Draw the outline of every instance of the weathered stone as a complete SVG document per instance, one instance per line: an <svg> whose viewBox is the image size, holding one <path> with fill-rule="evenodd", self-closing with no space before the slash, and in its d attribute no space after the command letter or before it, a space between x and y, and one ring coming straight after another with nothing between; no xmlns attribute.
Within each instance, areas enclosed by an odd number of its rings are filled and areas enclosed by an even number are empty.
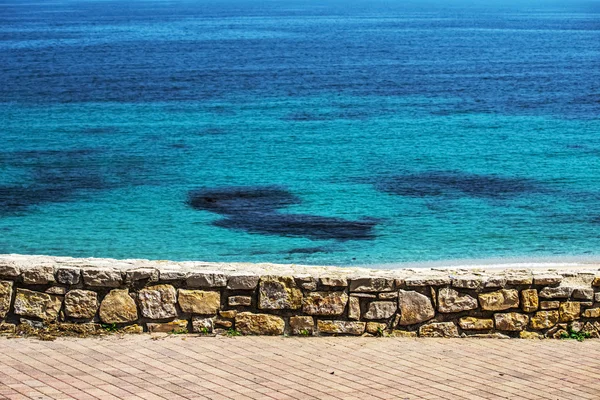
<svg viewBox="0 0 600 400"><path fill-rule="evenodd" d="M586 300L593 300L594 298L594 290L590 288L575 288L572 293L572 297L575 299Z"/></svg>
<svg viewBox="0 0 600 400"><path fill-rule="evenodd" d="M586 318L600 318L600 308L591 308L593 309L588 309L583 312L583 317Z"/></svg>
<svg viewBox="0 0 600 400"><path fill-rule="evenodd" d="M223 311L219 311L219 316L223 318L230 319L234 319L237 314L237 311L235 310L225 310Z"/></svg>
<svg viewBox="0 0 600 400"><path fill-rule="evenodd" d="M366 322L350 321L340 321L318 320L317 325L318 330L320 333L333 334L341 334L360 335L364 333L366 328Z"/></svg>
<svg viewBox="0 0 600 400"><path fill-rule="evenodd" d="M464 330L489 330L494 329L494 321L491 319L486 319L471 317L464 317L459 319L459 323L460 327Z"/></svg>
<svg viewBox="0 0 600 400"><path fill-rule="evenodd" d="M581 301L580 304L581 307L586 308L592 307L594 304L594 302L592 301Z"/></svg>
<svg viewBox="0 0 600 400"><path fill-rule="evenodd" d="M45 320L56 320L60 311L62 303L62 298L58 296L33 291L25 289L17 289L17 292L14 304L14 312L19 315L39 318Z"/></svg>
<svg viewBox="0 0 600 400"><path fill-rule="evenodd" d="M320 278L320 283L322 286L333 287L346 287L348 286L348 282L347 278L343 277L329 276L324 276Z"/></svg>
<svg viewBox="0 0 600 400"><path fill-rule="evenodd" d="M101 303L99 313L100 319L105 323L124 323L136 321L138 318L138 314L136 304L129 294L127 289L113 289L105 296Z"/></svg>
<svg viewBox="0 0 600 400"><path fill-rule="evenodd" d="M227 288L231 290L253 290L257 287L259 280L259 275L229 275L227 283Z"/></svg>
<svg viewBox="0 0 600 400"><path fill-rule="evenodd" d="M393 301L374 301L369 304L368 310L365 314L363 318L372 320L387 319L394 315L397 309L397 302Z"/></svg>
<svg viewBox="0 0 600 400"><path fill-rule="evenodd" d="M537 340L545 338L544 337L544 336L538 333L526 331L522 331L519 333L519 337L522 339L537 339Z"/></svg>
<svg viewBox="0 0 600 400"><path fill-rule="evenodd" d="M537 310L539 306L539 300L538 295L536 289L526 289L521 291L521 307L524 312L533 312Z"/></svg>
<svg viewBox="0 0 600 400"><path fill-rule="evenodd" d="M10 262L0 262L0 278L18 278L21 272L21 269L17 264Z"/></svg>
<svg viewBox="0 0 600 400"><path fill-rule="evenodd" d="M545 336L547 337L551 337L555 339L560 339L569 337L569 333L564 329L559 329L557 330L551 334L547 332Z"/></svg>
<svg viewBox="0 0 600 400"><path fill-rule="evenodd" d="M22 325L26 325L32 328L37 329L43 329L47 326L46 322L42 321L37 321L31 320L24 318L20 318L18 322Z"/></svg>
<svg viewBox="0 0 600 400"><path fill-rule="evenodd" d="M290 327L293 335L297 335L312 336L314 333L314 321L313 317L307 316L295 316L290 318Z"/></svg>
<svg viewBox="0 0 600 400"><path fill-rule="evenodd" d="M92 334L101 330L102 328L100 324L92 323L59 323L55 326L61 331L76 334L84 335L85 334Z"/></svg>
<svg viewBox="0 0 600 400"><path fill-rule="evenodd" d="M458 330L456 326L453 322L437 322L424 325L419 328L419 336L424 337L459 337Z"/></svg>
<svg viewBox="0 0 600 400"><path fill-rule="evenodd" d="M479 302L483 310L495 311L499 311L519 307L519 291L512 289L504 289L489 293L483 293L479 294Z"/></svg>
<svg viewBox="0 0 600 400"><path fill-rule="evenodd" d="M435 311L428 297L415 291L408 291L400 290L398 302L401 316L400 325L406 326L407 325L411 325L429 320L435 316Z"/></svg>
<svg viewBox="0 0 600 400"><path fill-rule="evenodd" d="M359 293L355 292L350 294L351 297L363 298L368 299L376 299L378 296L376 294L366 293Z"/></svg>
<svg viewBox="0 0 600 400"><path fill-rule="evenodd" d="M494 317L496 329L503 331L520 331L525 329L529 321L529 317L526 315L512 312L510 313L500 313L494 314Z"/></svg>
<svg viewBox="0 0 600 400"><path fill-rule="evenodd" d="M177 311L175 306L177 295L175 288L171 285L165 284L146 287L138 292L138 298L142 314L144 317L152 319L163 319L177 317Z"/></svg>
<svg viewBox="0 0 600 400"><path fill-rule="evenodd" d="M162 323L146 323L149 333L187 333L188 321L186 320L175 320L170 322Z"/></svg>
<svg viewBox="0 0 600 400"><path fill-rule="evenodd" d="M484 279L482 276L472 275L461 275L452 277L452 286L457 288L472 289L477 290L481 288L484 283Z"/></svg>
<svg viewBox="0 0 600 400"><path fill-rule="evenodd" d="M533 276L528 274L517 274L515 275L509 274L506 275L508 285L529 285L533 284Z"/></svg>
<svg viewBox="0 0 600 400"><path fill-rule="evenodd" d="M352 278L350 282L350 292L386 292L393 291L394 287L394 280L386 278L364 277L366 278Z"/></svg>
<svg viewBox="0 0 600 400"><path fill-rule="evenodd" d="M118 270L102 268L84 268L82 272L84 283L89 286L100 287L119 287L122 283L122 279L121 272Z"/></svg>
<svg viewBox="0 0 600 400"><path fill-rule="evenodd" d="M559 312L555 310L553 311L538 311L531 319L529 324L530 328L536 330L547 329L555 326L558 321L559 317Z"/></svg>
<svg viewBox="0 0 600 400"><path fill-rule="evenodd" d="M165 270L161 269L159 272L159 281L167 282L178 281L182 281L186 279L187 279L188 274L189 273L184 271L176 269L170 270Z"/></svg>
<svg viewBox="0 0 600 400"><path fill-rule="evenodd" d="M559 318L560 322L569 322L580 318L580 302L564 302L560 304L559 310L560 316Z"/></svg>
<svg viewBox="0 0 600 400"><path fill-rule="evenodd" d="M232 321L216 318L214 321L215 326L217 326L225 328L231 328L233 325Z"/></svg>
<svg viewBox="0 0 600 400"><path fill-rule="evenodd" d="M0 281L0 319L4 318L10 310L10 307L12 298L12 294L13 282L11 281Z"/></svg>
<svg viewBox="0 0 600 400"><path fill-rule="evenodd" d="M311 315L331 316L340 315L344 312L348 299L348 295L344 292L311 292L306 295L303 300L303 305L302 309L304 313Z"/></svg>
<svg viewBox="0 0 600 400"><path fill-rule="evenodd" d="M144 332L143 326L142 326L135 324L133 325L126 326L122 328L121 327L121 331L124 333L131 334L140 334Z"/></svg>
<svg viewBox="0 0 600 400"><path fill-rule="evenodd" d="M54 273L54 267L50 265L41 265L32 267L23 270L21 276L24 284L46 284L55 282Z"/></svg>
<svg viewBox="0 0 600 400"><path fill-rule="evenodd" d="M397 330L393 330L390 335L390 336L394 337L411 338L416 338L417 336L417 332L409 331Z"/></svg>
<svg viewBox="0 0 600 400"><path fill-rule="evenodd" d="M280 335L284 333L285 323L282 318L274 315L264 314L256 314L248 312L237 313L235 324L237 330L246 335Z"/></svg>
<svg viewBox="0 0 600 400"><path fill-rule="evenodd" d="M230 296L228 299L228 305L231 306L251 306L252 300L253 299L249 296Z"/></svg>
<svg viewBox="0 0 600 400"><path fill-rule="evenodd" d="M366 332L370 334L377 335L382 335L387 328L387 326L385 323L371 322L367 322L366 327Z"/></svg>
<svg viewBox="0 0 600 400"><path fill-rule="evenodd" d="M570 323L570 330L573 332L578 333L583 329L584 325L584 323L579 321L574 321Z"/></svg>
<svg viewBox="0 0 600 400"><path fill-rule="evenodd" d="M66 316L74 318L84 318L89 319L95 316L98 309L98 296L96 292L85 290L70 290L65 296L65 312Z"/></svg>
<svg viewBox="0 0 600 400"><path fill-rule="evenodd" d="M440 288L438 295L438 311L442 313L452 313L475 309L478 305L477 301L478 300L467 294L462 294L455 290L450 288Z"/></svg>
<svg viewBox="0 0 600 400"><path fill-rule="evenodd" d="M294 279L297 285L301 288L310 291L315 291L317 288L317 279L309 275L303 275L299 276L295 276Z"/></svg>
<svg viewBox="0 0 600 400"><path fill-rule="evenodd" d="M380 293L378 294L378 298L381 300L394 300L398 298L398 292L383 292L385 293Z"/></svg>
<svg viewBox="0 0 600 400"><path fill-rule="evenodd" d="M584 326L582 330L582 332L589 334L591 338L600 338L600 333L597 328L596 328L589 322L587 322Z"/></svg>
<svg viewBox="0 0 600 400"><path fill-rule="evenodd" d="M499 276L489 276L485 282L484 285L485 288L502 288L506 286L507 280L505 277Z"/></svg>
<svg viewBox="0 0 600 400"><path fill-rule="evenodd" d="M205 271L203 272L192 272L188 274L186 281L187 287L200 288L210 288L223 287L227 285L227 277L223 274L219 272L210 271Z"/></svg>
<svg viewBox="0 0 600 400"><path fill-rule="evenodd" d="M11 323L1 322L0 323L0 334L14 334L16 331L16 325Z"/></svg>
<svg viewBox="0 0 600 400"><path fill-rule="evenodd" d="M67 266L59 267L56 274L57 281L62 284L69 285L75 285L79 283L81 279L81 269L77 267Z"/></svg>
<svg viewBox="0 0 600 400"><path fill-rule="evenodd" d="M474 334L467 334L467 337L472 338L493 339L510 339L511 337L505 334L503 334L499 332L492 332L494 333Z"/></svg>
<svg viewBox="0 0 600 400"><path fill-rule="evenodd" d="M67 291L66 287L60 286L53 286L45 290L45 293L57 295L65 295Z"/></svg>
<svg viewBox="0 0 600 400"><path fill-rule="evenodd" d="M205 334L212 333L214 328L214 323L213 318L193 317L192 320L192 332Z"/></svg>
<svg viewBox="0 0 600 400"><path fill-rule="evenodd" d="M360 320L361 316L360 300L358 297L354 296L350 296L348 306L348 319L353 320Z"/></svg>
<svg viewBox="0 0 600 400"><path fill-rule="evenodd" d="M541 301L540 305L540 309L543 310L559 309L560 302L558 301Z"/></svg>
<svg viewBox="0 0 600 400"><path fill-rule="evenodd" d="M158 282L159 278L159 271L154 268L138 268L126 271L126 282L131 283L141 281L154 282Z"/></svg>
<svg viewBox="0 0 600 400"><path fill-rule="evenodd" d="M552 299L559 298L567 298L570 296L573 289L569 287L547 287L542 289L539 293L539 297L544 298L548 298Z"/></svg>
<svg viewBox="0 0 600 400"><path fill-rule="evenodd" d="M266 276L260 279L259 288L259 294L258 309L291 309L293 310L301 308L302 304L302 291L297 288L295 281L292 277L270 276Z"/></svg>
<svg viewBox="0 0 600 400"><path fill-rule="evenodd" d="M409 277L405 279L405 285L409 287L437 286L445 286L450 285L452 281L449 276L424 276L418 273L417 275Z"/></svg>
<svg viewBox="0 0 600 400"><path fill-rule="evenodd" d="M534 282L532 282L536 285L543 286L549 286L558 284L562 281L563 277L561 275L551 274L543 274L539 275L534 275Z"/></svg>
<svg viewBox="0 0 600 400"><path fill-rule="evenodd" d="M178 300L181 310L186 313L209 315L213 315L217 313L220 308L220 292L195 290L179 289L179 295Z"/></svg>
<svg viewBox="0 0 600 400"><path fill-rule="evenodd" d="M592 286L596 287L600 287L600 275L596 275L598 276L595 276L592 282Z"/></svg>

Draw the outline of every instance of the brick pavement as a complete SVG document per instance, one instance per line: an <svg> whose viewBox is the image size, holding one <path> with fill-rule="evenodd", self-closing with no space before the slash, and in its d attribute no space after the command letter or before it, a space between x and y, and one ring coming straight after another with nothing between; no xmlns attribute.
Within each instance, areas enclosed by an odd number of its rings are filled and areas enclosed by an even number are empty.
<svg viewBox="0 0 600 400"><path fill-rule="evenodd" d="M217 337L175 336L152 338L148 335L131 335L120 338L59 339L51 343L32 339L0 339L0 399L297 399L600 399L600 340L588 340L584 342L551 340L437 339L324 337L320 338L246 337Z"/></svg>

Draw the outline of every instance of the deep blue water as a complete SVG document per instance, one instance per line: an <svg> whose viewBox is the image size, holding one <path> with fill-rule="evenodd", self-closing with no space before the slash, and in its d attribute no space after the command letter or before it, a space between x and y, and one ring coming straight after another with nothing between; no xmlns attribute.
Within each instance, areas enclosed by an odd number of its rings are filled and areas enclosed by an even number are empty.
<svg viewBox="0 0 600 400"><path fill-rule="evenodd" d="M353 264L369 264L478 258L600 255L600 1L366 1L67 1L39 2L0 1L0 252L102 257Z"/></svg>

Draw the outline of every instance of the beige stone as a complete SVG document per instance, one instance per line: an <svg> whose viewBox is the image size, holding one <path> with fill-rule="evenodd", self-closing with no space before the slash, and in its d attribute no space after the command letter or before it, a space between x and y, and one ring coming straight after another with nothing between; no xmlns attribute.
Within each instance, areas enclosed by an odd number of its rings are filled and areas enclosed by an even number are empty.
<svg viewBox="0 0 600 400"><path fill-rule="evenodd" d="M496 329L503 331L520 331L525 329L529 321L529 317L526 315L512 312L510 313L500 313L494 314L494 317Z"/></svg>
<svg viewBox="0 0 600 400"><path fill-rule="evenodd" d="M564 287L547 287L542 289L539 293L539 297L552 299L559 298L569 298L573 289L569 287Z"/></svg>
<svg viewBox="0 0 600 400"><path fill-rule="evenodd" d="M366 322L350 321L341 321L319 320L317 324L318 331L321 333L332 334L341 334L360 335L364 333L366 328Z"/></svg>
<svg viewBox="0 0 600 400"><path fill-rule="evenodd" d="M540 309L543 310L547 310L558 309L560 305L560 302L558 301L541 301L540 304Z"/></svg>
<svg viewBox="0 0 600 400"><path fill-rule="evenodd" d="M213 318L197 317L192 317L192 332L205 334L212 333L214 328L214 322Z"/></svg>
<svg viewBox="0 0 600 400"><path fill-rule="evenodd" d="M89 319L95 316L99 306L97 293L89 290L70 290L65 296L65 312L66 316L74 318L82 318Z"/></svg>
<svg viewBox="0 0 600 400"><path fill-rule="evenodd" d="M14 334L16 331L16 325L11 323L0 322L0 334Z"/></svg>
<svg viewBox="0 0 600 400"><path fill-rule="evenodd" d="M60 286L52 286L45 290L45 293L57 295L65 295L67 291L66 287Z"/></svg>
<svg viewBox="0 0 600 400"><path fill-rule="evenodd" d="M16 263L12 262L10 262L0 261L0 278L16 278L20 275L21 271L21 269Z"/></svg>
<svg viewBox="0 0 600 400"><path fill-rule="evenodd" d="M541 274L539 275L534 275L534 284L536 285L543 286L547 286L559 284L562 280L564 278L560 275L554 274Z"/></svg>
<svg viewBox="0 0 600 400"><path fill-rule="evenodd" d="M245 275L241 274L239 275L229 275L227 282L227 288L231 290L253 290L257 287L259 280L259 275Z"/></svg>
<svg viewBox="0 0 600 400"><path fill-rule="evenodd" d="M331 276L322 276L320 279L320 283L322 286L333 287L346 287L348 286L348 282L347 278L343 277Z"/></svg>
<svg viewBox="0 0 600 400"><path fill-rule="evenodd" d="M209 315L213 315L217 313L220 308L220 292L211 291L210 291L179 289L179 293L178 300L181 310L186 313Z"/></svg>
<svg viewBox="0 0 600 400"><path fill-rule="evenodd" d="M349 288L351 292L386 292L393 291L395 282L394 279L391 279L379 277L357 277L350 280Z"/></svg>
<svg viewBox="0 0 600 400"><path fill-rule="evenodd" d="M252 300L253 299L249 296L230 296L228 299L228 305L231 306L251 306Z"/></svg>
<svg viewBox="0 0 600 400"><path fill-rule="evenodd" d="M219 311L219 316L223 318L229 319L233 319L236 317L237 313L237 311L235 310L225 310L223 311Z"/></svg>
<svg viewBox="0 0 600 400"><path fill-rule="evenodd" d="M128 289L112 289L104 298L101 303L99 313L100 319L105 323L124 323L136 321L138 318L138 314L136 304L129 294Z"/></svg>
<svg viewBox="0 0 600 400"><path fill-rule="evenodd" d="M142 334L144 331L143 326L137 324L133 324L133 325L126 326L122 328L121 327L121 331L124 333L131 334Z"/></svg>
<svg viewBox="0 0 600 400"><path fill-rule="evenodd" d="M559 317L559 322L569 322L580 318L580 302L564 302L560 304L559 311L560 316Z"/></svg>
<svg viewBox="0 0 600 400"><path fill-rule="evenodd" d="M150 333L187 333L188 321L186 320L175 320L170 322L162 323L147 323L147 328Z"/></svg>
<svg viewBox="0 0 600 400"><path fill-rule="evenodd" d="M314 321L313 317L307 316L294 316L290 318L290 326L292 334L297 335L305 335L312 336L314 333Z"/></svg>
<svg viewBox="0 0 600 400"><path fill-rule="evenodd" d="M405 285L409 287L437 286L445 286L451 284L452 280L449 276L443 275L433 275L429 276L421 274L416 274L413 276L407 277L405 280Z"/></svg>
<svg viewBox="0 0 600 400"><path fill-rule="evenodd" d="M256 314L248 312L241 312L236 315L235 324L236 329L240 331L242 334L249 335L280 335L284 333L285 323L281 317L267 314Z"/></svg>
<svg viewBox="0 0 600 400"><path fill-rule="evenodd" d="M411 338L416 338L417 336L417 332L400 330L393 330L390 335L390 336L394 337Z"/></svg>
<svg viewBox="0 0 600 400"><path fill-rule="evenodd" d="M519 307L519 294L517 290L511 289L504 289L489 293L483 293L479 294L479 302L483 310L496 311L506 310L511 308L515 308Z"/></svg>
<svg viewBox="0 0 600 400"><path fill-rule="evenodd" d="M54 267L50 265L40 265L32 267L23 269L21 276L24 284L46 284L55 282L54 273Z"/></svg>
<svg viewBox="0 0 600 400"><path fill-rule="evenodd" d="M154 319L163 319L172 318L177 316L177 311L175 307L177 294L176 290L172 285L162 284L147 287L139 291L138 298L142 315L147 318Z"/></svg>
<svg viewBox="0 0 600 400"><path fill-rule="evenodd" d="M506 275L508 285L529 285L533 284L533 276L528 273L522 274L510 274L510 273Z"/></svg>
<svg viewBox="0 0 600 400"><path fill-rule="evenodd" d="M227 277L223 273L216 271L204 271L200 272L192 272L187 275L186 283L188 287L199 288L210 288L223 287L227 285Z"/></svg>
<svg viewBox="0 0 600 400"><path fill-rule="evenodd" d="M340 315L344 312L348 299L348 295L344 292L311 292L304 297L302 309L304 313L310 315L331 316Z"/></svg>
<svg viewBox="0 0 600 400"><path fill-rule="evenodd" d="M592 309L588 309L583 312L583 317L586 318L600 318L600 308L594 308Z"/></svg>
<svg viewBox="0 0 600 400"><path fill-rule="evenodd" d="M452 313L475 309L478 307L477 299L467 294L463 294L451 288L440 288L438 295L438 311L442 313Z"/></svg>
<svg viewBox="0 0 600 400"><path fill-rule="evenodd" d="M488 319L471 317L464 317L459 319L459 323L460 327L465 330L489 330L494 329L494 322L492 319Z"/></svg>
<svg viewBox="0 0 600 400"><path fill-rule="evenodd" d="M369 307L363 318L373 320L385 319L389 318L394 315L397 309L397 301L374 301L369 303Z"/></svg>
<svg viewBox="0 0 600 400"><path fill-rule="evenodd" d="M157 282L159 279L159 273L158 269L152 268L137 268L126 271L126 282L130 284L133 283L139 283L139 281L144 281L144 283L153 282Z"/></svg>
<svg viewBox="0 0 600 400"><path fill-rule="evenodd" d="M419 328L419 336L424 337L459 337L457 326L452 322L435 322L424 325Z"/></svg>
<svg viewBox="0 0 600 400"><path fill-rule="evenodd" d="M67 266L59 267L56 274L58 282L62 284L71 285L75 285L79 283L81 278L81 269L77 267Z"/></svg>
<svg viewBox="0 0 600 400"><path fill-rule="evenodd" d="M19 315L39 318L45 320L56 320L60 311L62 304L62 298L58 296L33 291L25 289L17 289L17 292L14 304L14 312Z"/></svg>
<svg viewBox="0 0 600 400"><path fill-rule="evenodd" d="M398 297L398 292L382 292L384 293L379 293L377 297L381 300L396 300Z"/></svg>
<svg viewBox="0 0 600 400"><path fill-rule="evenodd" d="M521 307L524 312L533 312L538 310L539 304L538 294L536 289L526 289L521 291Z"/></svg>
<svg viewBox="0 0 600 400"><path fill-rule="evenodd" d="M12 298L12 294L13 282L11 281L0 281L0 319L4 318L10 310L10 307Z"/></svg>
<svg viewBox="0 0 600 400"><path fill-rule="evenodd" d="M484 282L484 277L476 275L461 275L457 276L454 276L452 280L452 286L458 288L477 290L483 286Z"/></svg>
<svg viewBox="0 0 600 400"><path fill-rule="evenodd" d="M408 291L400 290L398 299L401 317L399 324L404 326L411 325L432 319L436 314L430 299L426 296L414 291Z"/></svg>
<svg viewBox="0 0 600 400"><path fill-rule="evenodd" d="M596 276L595 276L592 282L592 286L596 287L600 287L600 275Z"/></svg>
<svg viewBox="0 0 600 400"><path fill-rule="evenodd" d="M279 309L290 309L295 310L301 308L303 295L301 290L297 288L295 281L291 276L266 276L261 279L259 285L259 296L258 309L270 309L274 310Z"/></svg>
<svg viewBox="0 0 600 400"><path fill-rule="evenodd" d="M359 298L355 296L350 296L349 300L348 309L348 318L351 320L360 320L361 317L360 298Z"/></svg>
<svg viewBox="0 0 600 400"><path fill-rule="evenodd" d="M388 326L384 323L372 322L367 322L366 327L366 332L375 335L381 335L386 331L387 327Z"/></svg>
<svg viewBox="0 0 600 400"><path fill-rule="evenodd" d="M530 328L536 330L547 329L555 326L558 321L559 317L559 312L555 310L553 311L539 311L531 318L530 323Z"/></svg>
<svg viewBox="0 0 600 400"><path fill-rule="evenodd" d="M572 297L575 299L584 300L593 300L594 296L594 290L590 288L575 288L572 293Z"/></svg>
<svg viewBox="0 0 600 400"><path fill-rule="evenodd" d="M115 269L101 268L83 268L82 273L83 279L85 284L89 286L102 287L119 287L122 283L122 278L121 271Z"/></svg>
<svg viewBox="0 0 600 400"><path fill-rule="evenodd" d="M536 340L542 339L545 337L544 336L538 333L526 331L520 331L519 336L522 339L538 339Z"/></svg>

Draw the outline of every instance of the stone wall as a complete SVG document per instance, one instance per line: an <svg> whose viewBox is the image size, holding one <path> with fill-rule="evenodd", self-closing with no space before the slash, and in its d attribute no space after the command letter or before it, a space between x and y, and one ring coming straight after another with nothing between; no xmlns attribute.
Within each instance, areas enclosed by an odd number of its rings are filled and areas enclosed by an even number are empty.
<svg viewBox="0 0 600 400"><path fill-rule="evenodd" d="M60 324L78 328L97 327L134 332L192 332L204 334L284 335L385 335L433 337L477 337L488 336L533 338L542 337L557 338L568 332L586 332L592 337L600 337L600 268L595 266L518 269L459 269L453 268L379 270L368 269L264 264L235 264L133 260L81 259L34 256L2 255L0 259L0 331L13 332L19 324L41 328Z"/></svg>

